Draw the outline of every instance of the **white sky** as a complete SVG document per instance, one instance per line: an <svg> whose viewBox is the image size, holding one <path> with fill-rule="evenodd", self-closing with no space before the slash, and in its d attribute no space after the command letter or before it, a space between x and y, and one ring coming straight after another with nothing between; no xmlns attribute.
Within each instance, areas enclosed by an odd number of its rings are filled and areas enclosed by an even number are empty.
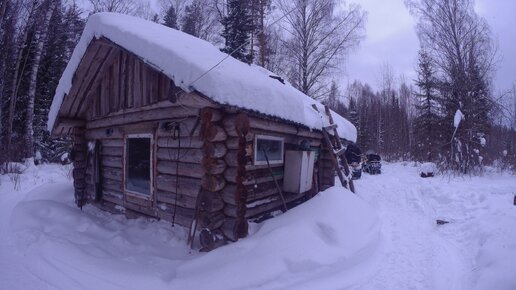
<svg viewBox="0 0 516 290"><path fill-rule="evenodd" d="M379 84L381 67L386 64L390 65L395 75L404 75L407 81L415 79L415 68L417 64L417 53L419 45L415 30L415 21L405 7L403 0L353 0L361 5L368 12L367 31L367 36L358 49L350 55L346 64L346 75L342 85L344 87L355 79L368 83L376 89ZM494 39L498 46L498 52L499 60L496 73L494 77L495 91L506 90L516 84L516 0L477 0L476 7L477 13L486 18L493 31Z"/></svg>

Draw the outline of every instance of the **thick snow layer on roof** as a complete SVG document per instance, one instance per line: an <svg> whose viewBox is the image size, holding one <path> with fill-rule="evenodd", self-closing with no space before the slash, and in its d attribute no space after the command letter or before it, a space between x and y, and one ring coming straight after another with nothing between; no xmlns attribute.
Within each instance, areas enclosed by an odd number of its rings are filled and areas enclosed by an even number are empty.
<svg viewBox="0 0 516 290"><path fill-rule="evenodd" d="M198 91L217 102L242 108L301 124L313 129L320 129L327 124L324 108L321 104L292 87L269 77L272 73L263 68L243 63L233 58L229 57L204 76L200 77L227 56L210 43L173 29L135 17L113 13L100 13L91 16L58 85L49 115L48 130L52 129L65 94L69 92L73 75L79 64L90 42L95 38L105 37L140 57L146 62L161 71L175 82L175 84L187 92ZM340 137L356 142L356 129L349 121L334 113L333 118L338 127ZM315 103L324 116L322 121L320 114L311 107Z"/></svg>

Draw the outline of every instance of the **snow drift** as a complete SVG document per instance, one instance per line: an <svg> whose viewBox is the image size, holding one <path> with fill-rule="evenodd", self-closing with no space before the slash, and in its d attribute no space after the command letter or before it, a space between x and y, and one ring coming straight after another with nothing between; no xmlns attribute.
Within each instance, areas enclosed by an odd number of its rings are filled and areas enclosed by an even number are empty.
<svg viewBox="0 0 516 290"><path fill-rule="evenodd" d="M31 193L13 209L10 221L18 254L26 258L28 270L57 288L74 289L85 287L103 289L155 289L159 288L190 289L241 289L258 288L262 285L272 285L285 286L297 283L305 285L317 277L321 271L330 271L336 267L356 268L373 253L379 243L380 229L378 218L368 205L355 195L343 188L335 187L321 193L309 201L275 218L254 226L253 232L249 237L206 254L189 251L185 243L186 231L179 227L173 228L167 223L144 219L126 220L124 216L112 215L87 206L82 213L73 204L72 188L68 183L46 184ZM342 279L350 278L345 275L338 275Z"/></svg>

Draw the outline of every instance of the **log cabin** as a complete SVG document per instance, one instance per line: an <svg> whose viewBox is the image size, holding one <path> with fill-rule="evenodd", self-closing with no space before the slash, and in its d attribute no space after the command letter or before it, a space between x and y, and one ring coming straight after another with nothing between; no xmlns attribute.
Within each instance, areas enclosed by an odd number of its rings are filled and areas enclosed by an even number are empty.
<svg viewBox="0 0 516 290"><path fill-rule="evenodd" d="M324 110L322 104L300 92L271 72L257 66L243 63L223 53L210 43L162 25L125 15L110 13L101 13L91 16L56 89L47 126L53 136L71 135L73 140L73 177L75 201L78 206L89 204L114 213L124 213L129 216L145 216L165 220L190 229L190 240L199 235L202 247L208 249L247 236L249 221L260 221L306 200L323 190L334 185L335 171L321 131L328 121L318 112ZM349 122L332 111L340 138L356 142L356 128Z"/></svg>

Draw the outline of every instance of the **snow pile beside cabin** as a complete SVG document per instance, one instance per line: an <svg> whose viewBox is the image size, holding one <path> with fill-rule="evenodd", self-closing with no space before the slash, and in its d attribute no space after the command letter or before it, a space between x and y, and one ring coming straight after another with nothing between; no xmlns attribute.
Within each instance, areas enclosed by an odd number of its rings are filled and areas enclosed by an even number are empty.
<svg viewBox="0 0 516 290"><path fill-rule="evenodd" d="M375 253L380 243L380 224L376 213L358 197L342 187L330 188L307 202L273 219L252 227L252 233L245 239L208 253L200 253L188 249L185 242L187 231L180 227L171 227L169 223L140 218L128 220L122 215L114 215L86 206L82 212L75 207L72 194L72 185L63 176L34 190L25 192L12 192L17 201L1 188L0 193L0 233L4 233L0 238L0 267L5 262L9 269L0 276L6 289L45 289L45 285L61 289L80 289L86 287L92 289L241 289L258 288L266 284L268 288L287 288L297 284L307 287L313 283L318 286L336 282L331 279L320 280L322 274L337 268L357 269L362 262ZM349 275L338 275L339 283L330 285L342 285L353 281ZM21 268L25 268L24 272L27 277L21 285L15 274ZM43 177L50 176L52 169L39 173Z"/></svg>
<svg viewBox="0 0 516 290"><path fill-rule="evenodd" d="M198 91L218 103L245 109L307 126L312 129L320 129L328 123L322 120L318 112L311 107L314 103L324 115L324 108L320 103L307 96L288 84L284 84L270 77L273 73L263 68L241 62L230 56L213 69L208 71L228 56L208 42L159 24L130 16L113 13L100 13L91 16L58 85L49 115L48 129L52 131L62 100L71 88L73 76L90 42L95 38L105 37L141 58L147 63L172 79L177 86L187 92ZM348 121L337 114L333 114L334 120L338 125L339 136L356 142L356 128Z"/></svg>

